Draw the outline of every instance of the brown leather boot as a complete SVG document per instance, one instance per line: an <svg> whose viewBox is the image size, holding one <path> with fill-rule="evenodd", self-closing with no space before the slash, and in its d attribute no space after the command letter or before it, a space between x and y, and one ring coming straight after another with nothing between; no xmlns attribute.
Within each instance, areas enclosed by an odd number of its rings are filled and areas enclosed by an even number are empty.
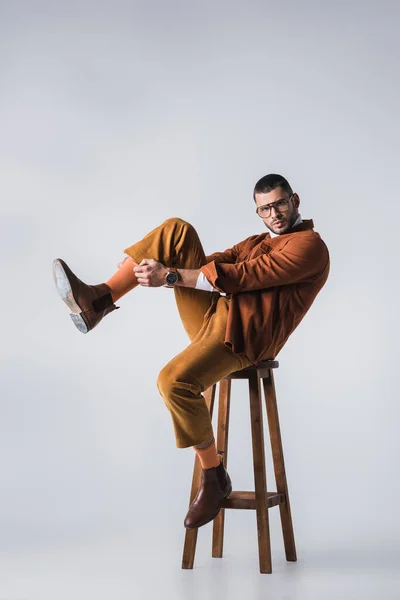
<svg viewBox="0 0 400 600"><path fill-rule="evenodd" d="M223 500L229 496L232 491L232 486L230 477L224 466L223 459L219 466L201 470L201 482L197 493L184 520L184 526L188 529L201 527L214 519L220 511ZM218 454L223 455L219 451Z"/></svg>
<svg viewBox="0 0 400 600"><path fill-rule="evenodd" d="M108 285L104 283L96 285L89 285L84 283L76 276L62 259L55 259L53 262L53 275L58 293L71 311L70 317L79 331L86 333L94 328L102 319L106 315L116 309L121 308L113 303L110 289Z"/></svg>

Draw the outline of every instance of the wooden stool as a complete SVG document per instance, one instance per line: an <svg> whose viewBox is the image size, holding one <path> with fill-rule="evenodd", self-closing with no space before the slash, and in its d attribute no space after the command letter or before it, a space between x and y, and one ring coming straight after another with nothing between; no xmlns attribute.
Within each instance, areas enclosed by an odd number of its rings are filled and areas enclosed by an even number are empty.
<svg viewBox="0 0 400 600"><path fill-rule="evenodd" d="M250 409L255 487L255 491L233 491L225 501L213 524L212 557L222 558L223 553L223 542L225 509L256 509L260 573L272 573L268 509L279 504L286 558L289 562L297 559L285 469L274 382L273 369L279 367L279 362L269 360L230 374L219 382L219 406L216 445L218 450L224 453L224 462L227 469L230 396L232 379L249 379ZM276 492L267 492L262 411L262 396L260 380L263 384L277 490ZM182 565L182 569L193 569L198 529L186 529ZM197 493L200 482L201 464L196 453L189 506ZM203 393L212 418L217 383Z"/></svg>

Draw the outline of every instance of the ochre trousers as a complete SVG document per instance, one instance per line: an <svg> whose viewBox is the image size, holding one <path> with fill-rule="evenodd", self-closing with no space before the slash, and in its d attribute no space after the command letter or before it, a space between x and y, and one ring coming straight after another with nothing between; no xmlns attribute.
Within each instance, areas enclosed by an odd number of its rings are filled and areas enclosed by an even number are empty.
<svg viewBox="0 0 400 600"><path fill-rule="evenodd" d="M252 365L251 361L243 354L235 354L224 343L225 332L229 303L229 299L216 292L209 292L176 285L174 292L178 310L185 330L189 336L190 344L162 368L157 380L157 387L172 418L177 448L189 447L211 439L213 432L210 415L202 392L230 373ZM179 218L170 218L150 232L140 241L128 247L123 251L139 263L145 258L152 258L168 267L188 269L198 269L206 263L206 257L197 232L191 224Z"/></svg>

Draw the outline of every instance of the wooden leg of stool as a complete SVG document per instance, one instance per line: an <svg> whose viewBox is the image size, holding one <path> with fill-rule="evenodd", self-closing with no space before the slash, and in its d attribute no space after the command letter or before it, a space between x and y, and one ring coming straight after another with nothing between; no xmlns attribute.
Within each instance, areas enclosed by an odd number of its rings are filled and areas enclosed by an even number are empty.
<svg viewBox="0 0 400 600"><path fill-rule="evenodd" d="M193 569L197 539L198 528L186 529L183 554L182 563L182 569ZM194 499L200 484L201 464L197 454L195 452L195 458L191 490L189 506ZM203 394L212 419L216 387L216 384L215 384L203 392Z"/></svg>
<svg viewBox="0 0 400 600"><path fill-rule="evenodd" d="M283 449L281 437L273 373L272 369L269 369L269 378L263 378L263 383L266 405L271 443L276 483L278 492L284 494L285 499L285 503L279 505L282 528L285 548L286 558L289 561L296 561L297 559L292 520L291 515L288 489L284 461Z"/></svg>
<svg viewBox="0 0 400 600"><path fill-rule="evenodd" d="M227 469L228 447L229 417L230 411L230 402L231 380L223 379L219 383L219 392L217 438L217 450L223 452L223 456L225 467ZM223 554L224 521L225 519L225 509L222 507L219 513L213 522L212 557L216 557L221 558Z"/></svg>
<svg viewBox="0 0 400 600"><path fill-rule="evenodd" d="M253 457L255 488L259 557L260 573L271 573L272 569L270 539L268 506L267 490L265 462L264 439L262 417L262 403L260 383L258 373L254 372L249 375L250 408L252 436Z"/></svg>

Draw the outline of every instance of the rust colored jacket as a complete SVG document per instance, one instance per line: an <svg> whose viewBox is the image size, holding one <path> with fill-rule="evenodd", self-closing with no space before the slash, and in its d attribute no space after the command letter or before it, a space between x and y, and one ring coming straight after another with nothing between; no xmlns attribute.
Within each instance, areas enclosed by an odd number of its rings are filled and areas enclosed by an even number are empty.
<svg viewBox="0 0 400 600"><path fill-rule="evenodd" d="M330 261L328 249L318 233L313 230L313 219L303 219L303 222L293 227L286 233L271 238L269 232L251 236L223 252L218 252L206 257L207 263L201 269L208 281L221 292L226 293L229 300L229 307L225 343L236 353L243 353L255 364L262 360L275 359L281 348L308 311L317 295L327 280L330 268Z"/></svg>

